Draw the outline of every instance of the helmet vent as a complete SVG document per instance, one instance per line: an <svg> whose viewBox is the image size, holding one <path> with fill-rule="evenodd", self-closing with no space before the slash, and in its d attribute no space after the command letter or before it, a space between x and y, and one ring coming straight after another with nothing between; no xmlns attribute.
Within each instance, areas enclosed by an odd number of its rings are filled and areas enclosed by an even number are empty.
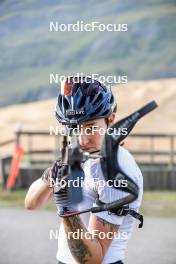
<svg viewBox="0 0 176 264"><path fill-rule="evenodd" d="M82 96L80 102L79 101L79 106L80 108L85 106L86 96Z"/></svg>
<svg viewBox="0 0 176 264"><path fill-rule="evenodd" d="M101 106L100 104L96 110L96 114L98 114L102 109L102 103Z"/></svg>
<svg viewBox="0 0 176 264"><path fill-rule="evenodd" d="M102 93L100 93L97 98L96 101L96 103L98 103L102 101L103 100L103 96Z"/></svg>
<svg viewBox="0 0 176 264"><path fill-rule="evenodd" d="M107 110L103 113L105 116L108 115L109 111L109 109Z"/></svg>
<svg viewBox="0 0 176 264"><path fill-rule="evenodd" d="M112 104L114 100L113 96L111 96L110 103L111 104Z"/></svg>
<svg viewBox="0 0 176 264"><path fill-rule="evenodd" d="M65 97L64 98L64 107L65 109L69 109L69 103Z"/></svg>

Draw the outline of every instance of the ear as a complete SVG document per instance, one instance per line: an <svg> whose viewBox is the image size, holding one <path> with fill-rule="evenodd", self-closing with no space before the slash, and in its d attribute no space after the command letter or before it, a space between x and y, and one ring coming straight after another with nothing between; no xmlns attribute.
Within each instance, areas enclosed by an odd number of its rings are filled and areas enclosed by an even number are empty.
<svg viewBox="0 0 176 264"><path fill-rule="evenodd" d="M114 112L112 113L111 114L108 118L108 125L111 126L113 125L115 120L115 116L116 114Z"/></svg>

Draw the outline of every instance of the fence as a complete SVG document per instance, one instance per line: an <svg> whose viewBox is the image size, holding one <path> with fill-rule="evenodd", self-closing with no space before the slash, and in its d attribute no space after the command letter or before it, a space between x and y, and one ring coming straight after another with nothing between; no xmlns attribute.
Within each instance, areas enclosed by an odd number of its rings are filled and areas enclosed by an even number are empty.
<svg viewBox="0 0 176 264"><path fill-rule="evenodd" d="M131 134L125 141L126 146L134 156L140 166L144 176L144 183L145 189L176 189L176 168L175 163L176 152L175 148L176 134L143 134ZM59 146L61 142L62 137L58 135L52 135L54 142L54 146L45 148L43 143L47 143L47 138L51 139L51 135L46 131L19 131L16 133L16 137L5 142L0 143L0 148L16 142L17 145L21 145L22 140L25 136L26 140L25 157L22 162L25 163L31 168L35 168L40 167L41 171L56 158L59 154ZM37 149L33 142L37 136L43 139L41 144L36 144L38 145ZM144 141L148 141L147 145ZM137 145L135 141L139 143Z"/></svg>
<svg viewBox="0 0 176 264"><path fill-rule="evenodd" d="M144 186L145 190L176 190L176 160L175 162L176 153L175 148L176 144L176 134L131 134L129 137L131 143L135 139L143 144L144 148L139 150L130 149L132 153L136 159L140 167L143 174L144 182ZM146 151L145 141L148 140L149 147Z"/></svg>
<svg viewBox="0 0 176 264"><path fill-rule="evenodd" d="M137 138L140 142L142 138L143 143L145 139L149 139L150 143L149 141L150 149L148 150L132 150L133 155L135 155L138 159L139 155L141 157L146 157L147 155L150 164L154 164L158 162L159 157L167 157L164 159L168 161L168 165L173 169L175 164L175 158L176 154L175 147L176 134L145 134L139 133L141 134L132 134L128 137L133 138ZM159 140L160 144L159 148L160 147L165 144L162 144L162 140L167 140L168 145L167 150L157 150L158 146L155 143L156 140ZM164 146L165 148L167 147L165 146Z"/></svg>

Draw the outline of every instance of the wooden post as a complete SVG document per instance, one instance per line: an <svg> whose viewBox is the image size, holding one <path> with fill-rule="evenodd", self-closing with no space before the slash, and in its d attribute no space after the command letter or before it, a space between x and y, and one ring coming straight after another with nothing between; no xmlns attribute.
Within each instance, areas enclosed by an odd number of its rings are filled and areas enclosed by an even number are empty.
<svg viewBox="0 0 176 264"><path fill-rule="evenodd" d="M174 167L174 135L170 135L170 165L169 163L170 167L169 165L171 171L173 171Z"/></svg>
<svg viewBox="0 0 176 264"><path fill-rule="evenodd" d="M152 135L150 136L151 140L150 146L151 152L151 156L150 154L151 158L151 164L155 163L154 162L154 136Z"/></svg>
<svg viewBox="0 0 176 264"><path fill-rule="evenodd" d="M28 160L31 167L32 164L32 152L31 154L32 148L32 134L27 134L28 136Z"/></svg>
<svg viewBox="0 0 176 264"><path fill-rule="evenodd" d="M21 124L19 123L17 123L15 127L16 141L16 146L20 146L20 138L22 130Z"/></svg>

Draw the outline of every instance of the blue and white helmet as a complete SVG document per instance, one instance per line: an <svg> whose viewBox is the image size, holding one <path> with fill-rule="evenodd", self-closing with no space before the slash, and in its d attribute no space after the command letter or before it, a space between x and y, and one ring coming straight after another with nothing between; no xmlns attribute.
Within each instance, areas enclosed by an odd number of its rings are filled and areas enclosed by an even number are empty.
<svg viewBox="0 0 176 264"><path fill-rule="evenodd" d="M110 114L114 111L116 104L114 97L110 88L108 88L100 83L100 82L96 80L92 80L91 78L87 77L70 77L69 79L67 78L62 84L61 89L61 93L58 95L56 108L55 111L56 119L61 123L65 125L76 125L83 121L87 121L100 118L108 118Z"/></svg>

